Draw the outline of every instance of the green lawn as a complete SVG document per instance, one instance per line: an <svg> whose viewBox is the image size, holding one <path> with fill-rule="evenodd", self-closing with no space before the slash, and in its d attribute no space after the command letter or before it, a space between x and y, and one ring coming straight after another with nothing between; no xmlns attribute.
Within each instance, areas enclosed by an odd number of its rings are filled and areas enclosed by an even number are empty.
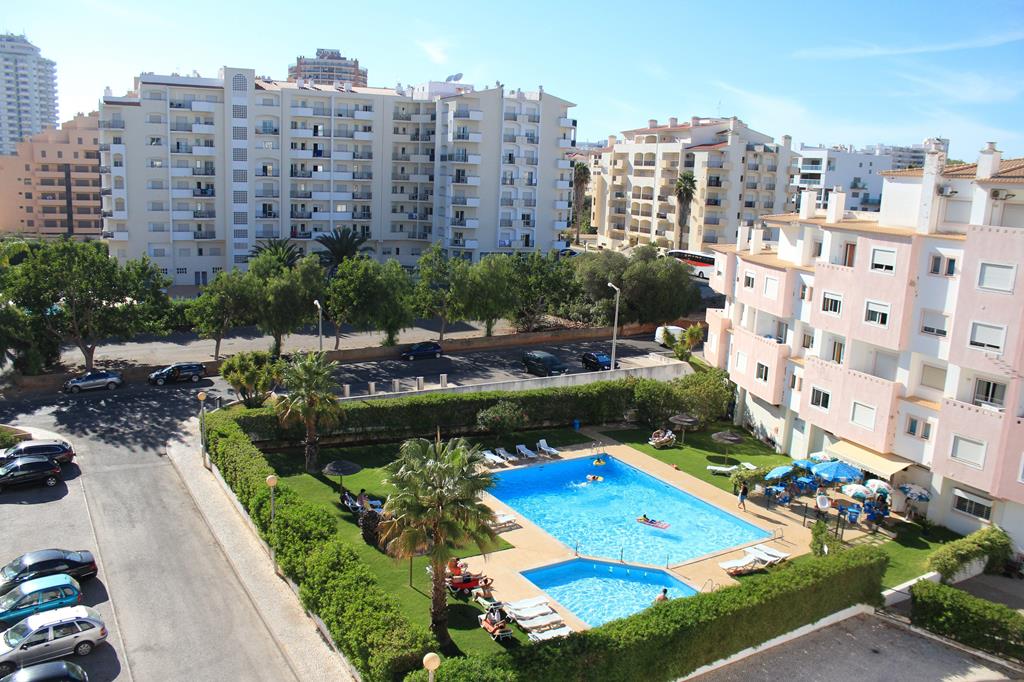
<svg viewBox="0 0 1024 682"><path fill-rule="evenodd" d="M399 607L412 622L429 625L430 586L424 558L413 559L411 572L412 584L410 588L410 561L396 561L363 541L354 515L340 504L337 478L309 475L303 471L302 452L266 454L267 460L287 485L308 500L328 508L337 516L339 534L354 547L361 557L376 574L382 588L396 597ZM363 470L342 480L346 489L357 492L364 487L372 497L385 498L391 489L384 481L384 467L397 456L399 443L380 445L326 448L321 451L320 460L324 464L335 459L346 459L362 465ZM473 602L449 596L449 626L455 643L463 653L492 653L500 649L478 625L477 616L483 610ZM590 442L589 438L569 429L550 429L513 434L502 440L506 448L522 441L531 446L544 437L552 447L566 446ZM517 640L504 646L515 646L526 641L526 636L514 628ZM500 537L495 552L512 547ZM467 550L465 557L479 553L474 549ZM490 556L490 561L501 561L499 554ZM494 442L483 442L486 447Z"/></svg>
<svg viewBox="0 0 1024 682"><path fill-rule="evenodd" d="M651 433L651 429L632 429L603 432L607 436L669 464L674 464L681 470L731 493L732 487L729 476L715 475L706 469L708 465L730 466L742 462L749 462L759 467L780 465L792 461L789 456L776 453L766 445L728 422L718 422L696 432L686 432L684 444L662 449L656 449L646 443ZM743 444L728 446L728 456L724 446L714 442L711 438L712 433L729 429L745 436Z"/></svg>

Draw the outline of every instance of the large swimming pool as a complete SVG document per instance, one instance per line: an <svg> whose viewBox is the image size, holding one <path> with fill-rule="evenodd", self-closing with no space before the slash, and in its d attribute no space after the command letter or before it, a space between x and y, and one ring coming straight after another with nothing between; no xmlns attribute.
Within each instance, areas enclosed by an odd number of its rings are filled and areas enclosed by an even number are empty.
<svg viewBox="0 0 1024 682"><path fill-rule="evenodd" d="M663 571L585 559L577 559L522 572L525 577L590 626L596 627L612 620L629 616L650 606L664 588L668 588L668 598L689 597L697 592L693 588Z"/></svg>
<svg viewBox="0 0 1024 682"><path fill-rule="evenodd" d="M655 565L675 564L731 547L767 538L769 533L608 455L603 455L605 466L594 466L590 457L555 462L497 473L492 494L561 542L582 555ZM667 529L651 528L635 522L641 514L670 523ZM587 474L602 476L603 482L586 482Z"/></svg>

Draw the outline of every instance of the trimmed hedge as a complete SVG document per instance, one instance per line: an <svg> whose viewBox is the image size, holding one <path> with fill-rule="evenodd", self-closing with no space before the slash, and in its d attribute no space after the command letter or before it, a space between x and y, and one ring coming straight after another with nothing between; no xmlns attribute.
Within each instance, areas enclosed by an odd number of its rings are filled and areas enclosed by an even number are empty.
<svg viewBox="0 0 1024 682"><path fill-rule="evenodd" d="M404 674L420 666L422 656L435 644L427 630L413 625L401 614L393 599L382 590L372 572L337 535L337 522L326 509L304 501L284 483L278 485L275 497L275 519L271 528L269 492L265 480L274 471L236 422L235 417L246 413L217 411L207 417L207 434L210 456L256 526L273 548L283 571L300 585L300 595L307 608L324 620L336 644L357 667L367 682L384 682L401 679Z"/></svg>
<svg viewBox="0 0 1024 682"><path fill-rule="evenodd" d="M998 655L1018 660L1024 660L1024 616L1007 606L976 597L951 586L920 580L911 587L912 606L911 623L969 646Z"/></svg>
<svg viewBox="0 0 1024 682"><path fill-rule="evenodd" d="M764 575L752 577L735 586L658 604L630 617L554 641L520 647L497 656L467 660L449 659L439 669L436 682L474 682L482 680L529 682L544 680L590 680L599 669L602 682L674 679L688 675L696 669L859 603L881 604L882 577L889 557L878 547L861 546L828 558L811 558ZM423 682L427 676L419 670L405 680ZM483 669L491 669L488 677L479 676Z"/></svg>
<svg viewBox="0 0 1024 682"><path fill-rule="evenodd" d="M983 558L987 559L985 572L1000 572L1013 555L1012 543L1008 535L998 526L993 525L978 530L958 540L945 544L933 552L928 561L928 568L939 573L942 577L943 582L948 582L963 568L974 561Z"/></svg>

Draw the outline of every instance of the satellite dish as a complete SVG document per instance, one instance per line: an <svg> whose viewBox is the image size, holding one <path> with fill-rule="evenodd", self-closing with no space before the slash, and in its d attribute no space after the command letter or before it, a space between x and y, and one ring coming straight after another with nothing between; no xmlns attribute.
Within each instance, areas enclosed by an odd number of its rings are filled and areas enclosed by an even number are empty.
<svg viewBox="0 0 1024 682"><path fill-rule="evenodd" d="M447 77L445 82L453 82L460 81L464 75L460 72Z"/></svg>

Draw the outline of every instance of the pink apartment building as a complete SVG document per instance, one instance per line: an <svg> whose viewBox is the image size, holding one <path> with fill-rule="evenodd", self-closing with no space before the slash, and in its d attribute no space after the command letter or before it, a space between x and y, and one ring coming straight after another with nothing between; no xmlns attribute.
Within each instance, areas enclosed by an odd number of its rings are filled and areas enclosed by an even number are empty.
<svg viewBox="0 0 1024 682"><path fill-rule="evenodd" d="M991 142L975 164L947 166L943 144L931 141L924 167L886 172L879 213L845 211L845 193L834 191L825 210L815 209L813 196L803 197L800 213L765 216L756 228L742 231L735 246L717 246L712 288L726 296L725 308L707 311L706 360L727 370L737 386L736 418L795 458L824 450L887 481L916 483L931 490L931 502L917 506L933 520L964 534L990 522L999 524L1024 548L1024 274L1017 271L1024 260L1024 159L1004 160Z"/></svg>

